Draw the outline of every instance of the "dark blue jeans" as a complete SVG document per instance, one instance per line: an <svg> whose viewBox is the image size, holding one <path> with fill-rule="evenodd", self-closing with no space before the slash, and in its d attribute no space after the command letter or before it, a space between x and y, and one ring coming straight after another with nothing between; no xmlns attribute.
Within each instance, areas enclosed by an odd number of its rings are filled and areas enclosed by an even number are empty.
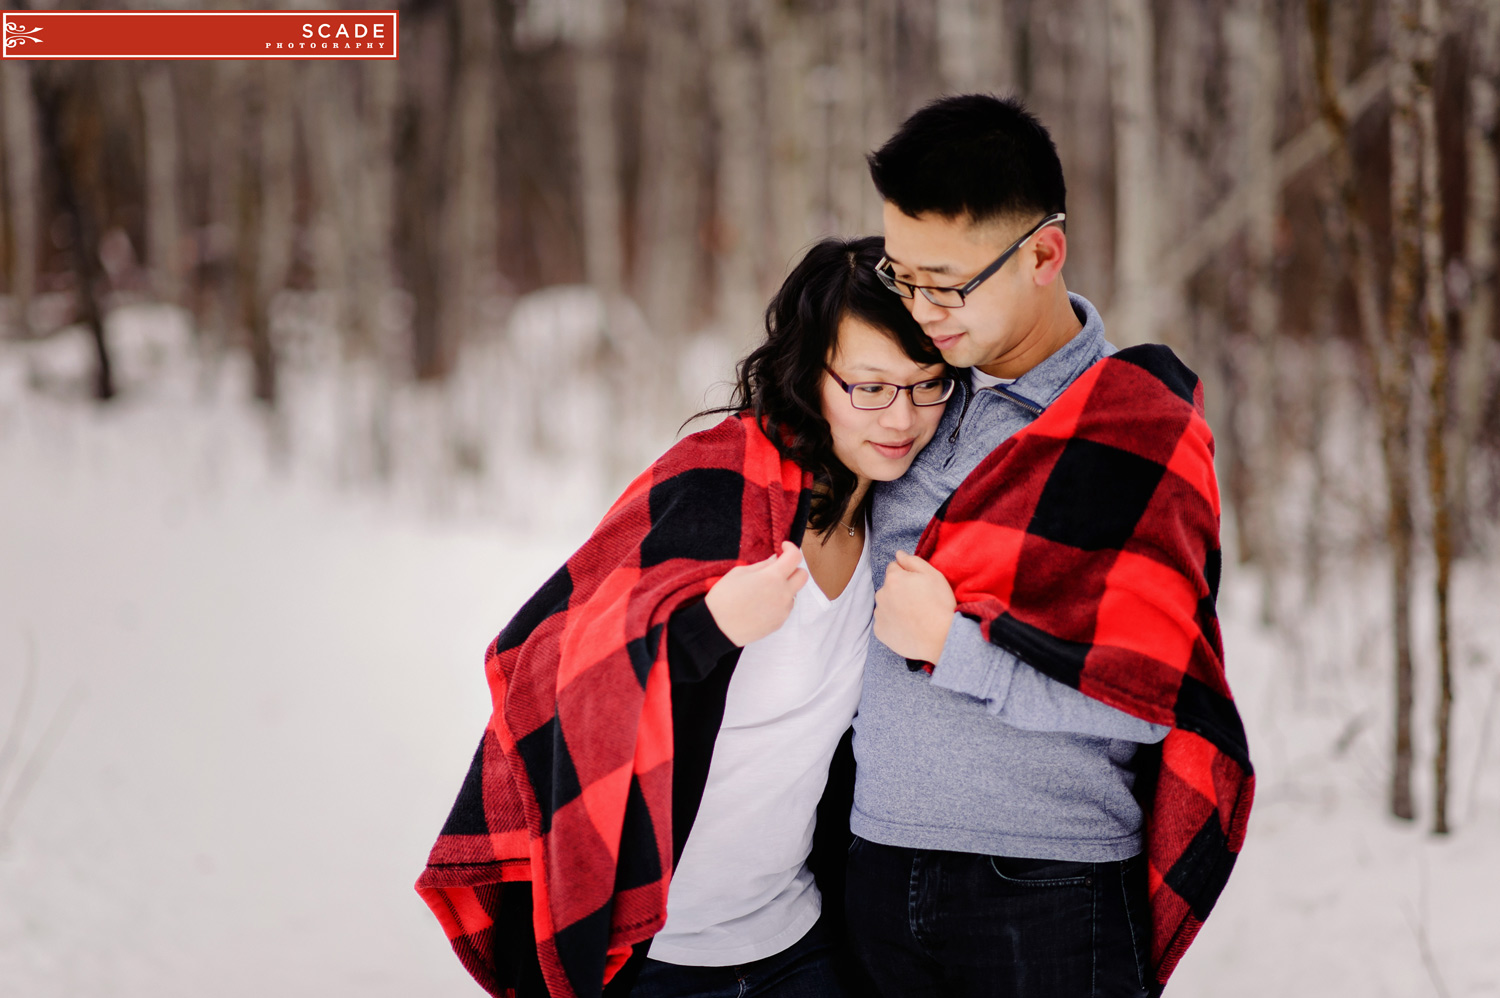
<svg viewBox="0 0 1500 998"><path fill-rule="evenodd" d="M741 965L718 967L683 966L647 959L630 998L841 998L845 995L835 971L833 946L820 921L795 944L778 954Z"/></svg>
<svg viewBox="0 0 1500 998"><path fill-rule="evenodd" d="M846 896L850 937L854 953L882 996L889 998L989 998L1139 998L1147 994L1150 928L1143 856L1110 864L1021 859L893 847L856 838L850 852Z"/></svg>

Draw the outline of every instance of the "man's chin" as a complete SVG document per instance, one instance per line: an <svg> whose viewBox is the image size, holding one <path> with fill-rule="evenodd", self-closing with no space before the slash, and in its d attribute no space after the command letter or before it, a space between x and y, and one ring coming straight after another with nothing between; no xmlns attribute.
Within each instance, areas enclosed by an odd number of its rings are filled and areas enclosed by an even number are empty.
<svg viewBox="0 0 1500 998"><path fill-rule="evenodd" d="M971 341L967 333L959 333L948 337L929 337L934 347L942 355L945 362L951 366L958 367L965 367L970 366Z"/></svg>
<svg viewBox="0 0 1500 998"><path fill-rule="evenodd" d="M940 352L945 363L950 367L955 369L972 367L982 361L966 342L961 342L955 348Z"/></svg>

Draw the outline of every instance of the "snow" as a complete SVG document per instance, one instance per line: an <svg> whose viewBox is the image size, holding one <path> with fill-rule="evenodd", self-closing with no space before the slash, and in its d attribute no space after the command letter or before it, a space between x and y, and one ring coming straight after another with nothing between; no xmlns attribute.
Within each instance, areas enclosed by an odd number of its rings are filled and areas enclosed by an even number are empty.
<svg viewBox="0 0 1500 998"><path fill-rule="evenodd" d="M569 492L527 518L521 472L550 473L532 455L487 451L486 424L506 438L480 387L506 376L506 358L475 359L448 399L308 362L287 372L283 413L269 419L242 397L249 378L235 360L201 361L174 315L141 308L114 313L124 396L105 410L84 399L88 356L81 334L0 348L0 996L479 995L411 886L463 776L489 708L481 661L486 641L580 540L609 497L602 483L556 471ZM1500 564L1463 563L1457 579L1453 836L1429 836L1430 618L1418 617L1418 823L1402 825L1383 815L1390 701L1383 566L1349 557L1326 565L1320 592L1278 591L1279 625L1261 624L1261 582L1230 567L1221 604L1232 681L1246 721L1260 783L1245 852L1223 898L1176 974L1168 995L1500 995L1500 926L1492 912L1500 877L1500 725ZM3 745L32 667L36 692L14 762L5 767ZM43 763L29 794L15 796L25 760ZM387 456L374 461L370 427L383 420ZM445 443L459 430L480 447L480 458ZM48 754L34 755L51 721L63 725Z"/></svg>
<svg viewBox="0 0 1500 998"><path fill-rule="evenodd" d="M412 885L452 801L489 712L481 657L496 629L575 546L586 526L534 535L471 516L440 514L394 489L379 495L339 486L333 467L302 467L237 393L243 371L227 370L223 389L207 397L191 382L126 395L106 412L79 398L27 391L13 349L0 358L0 738L8 731L34 648L37 696L21 742L21 760L35 748L49 719L78 691L82 697L0 844L0 995L235 996L471 994L475 989ZM0 776L0 817L17 779L14 765Z"/></svg>
<svg viewBox="0 0 1500 998"><path fill-rule="evenodd" d="M1167 994L1234 997L1255 995L1500 996L1500 923L1494 916L1494 895L1500 888L1500 753L1497 749L1500 625L1494 613L1500 582L1497 566L1462 565L1455 580L1456 669L1450 815L1455 831L1445 839L1431 836L1430 769L1433 669L1418 666L1416 821L1408 824L1386 816L1391 696L1384 565L1375 562L1340 573L1339 588L1303 606L1289 634L1279 636L1260 627L1258 581L1241 577L1224 593L1221 608L1230 673L1257 768L1257 796L1243 853L1217 907L1183 960ZM1418 650L1431 646L1431 621L1418 616Z"/></svg>

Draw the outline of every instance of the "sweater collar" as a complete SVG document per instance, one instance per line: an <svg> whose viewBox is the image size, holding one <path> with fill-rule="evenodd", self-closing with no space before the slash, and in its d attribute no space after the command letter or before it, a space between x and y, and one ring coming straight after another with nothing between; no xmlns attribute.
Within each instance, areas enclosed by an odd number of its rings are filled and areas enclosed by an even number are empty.
<svg viewBox="0 0 1500 998"><path fill-rule="evenodd" d="M1046 408L1087 368L1104 355L1114 352L1114 348L1105 340L1103 322L1096 308L1083 296L1069 291L1070 303L1083 325L1082 329L1062 347L1016 379L1009 389L1024 397Z"/></svg>

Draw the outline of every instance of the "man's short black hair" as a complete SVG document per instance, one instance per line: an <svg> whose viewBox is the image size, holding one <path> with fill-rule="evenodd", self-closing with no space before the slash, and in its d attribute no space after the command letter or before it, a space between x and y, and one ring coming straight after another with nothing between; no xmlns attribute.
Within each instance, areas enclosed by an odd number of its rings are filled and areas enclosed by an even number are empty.
<svg viewBox="0 0 1500 998"><path fill-rule="evenodd" d="M999 98L981 93L938 98L911 115L885 145L867 157L872 178L880 196L914 218L928 211L947 218L967 216L976 223L1014 217L1030 219L1065 210L1066 190L1061 164L1049 132L1018 98Z"/></svg>

